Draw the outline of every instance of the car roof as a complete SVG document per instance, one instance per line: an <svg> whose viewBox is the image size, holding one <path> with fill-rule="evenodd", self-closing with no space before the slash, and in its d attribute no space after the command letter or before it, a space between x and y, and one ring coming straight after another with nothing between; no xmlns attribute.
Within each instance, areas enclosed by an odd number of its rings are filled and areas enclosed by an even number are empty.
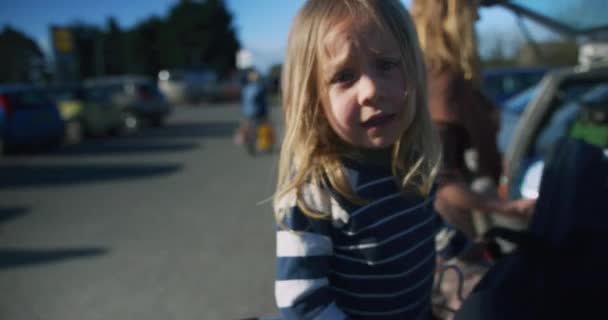
<svg viewBox="0 0 608 320"><path fill-rule="evenodd" d="M29 90L37 90L42 89L42 87L38 85L23 83L12 83L14 84L10 84L0 85L0 94L7 93L21 92Z"/></svg>

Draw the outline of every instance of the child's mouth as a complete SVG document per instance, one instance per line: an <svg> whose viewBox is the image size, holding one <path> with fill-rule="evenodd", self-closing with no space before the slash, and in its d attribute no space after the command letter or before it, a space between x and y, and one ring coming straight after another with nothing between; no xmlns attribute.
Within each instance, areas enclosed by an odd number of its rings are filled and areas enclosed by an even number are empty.
<svg viewBox="0 0 608 320"><path fill-rule="evenodd" d="M393 120L395 119L395 114L378 114L380 115L375 115L371 117L360 124L365 128L370 129L385 126Z"/></svg>

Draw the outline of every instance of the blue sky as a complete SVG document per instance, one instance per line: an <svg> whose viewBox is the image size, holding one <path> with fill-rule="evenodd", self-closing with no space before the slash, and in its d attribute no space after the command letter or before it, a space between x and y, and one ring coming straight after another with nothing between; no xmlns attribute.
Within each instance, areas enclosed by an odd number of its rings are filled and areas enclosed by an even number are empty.
<svg viewBox="0 0 608 320"><path fill-rule="evenodd" d="M49 52L49 44L48 25L53 24L66 24L76 21L80 21L105 26L108 17L112 16L117 19L122 28L128 28L152 15L163 17L178 0L0 0L0 26L10 25L25 33L39 43L45 52ZM243 46L253 52L254 64L265 69L270 65L281 61L291 21L305 0L225 0L229 10L233 13L239 38ZM487 51L493 46L498 35L513 41L521 38L521 33L517 27L514 15L498 7L480 10L481 18L477 25L481 41L481 52ZM532 29L537 37L548 37L549 33L533 26ZM402 0L408 7L411 0Z"/></svg>

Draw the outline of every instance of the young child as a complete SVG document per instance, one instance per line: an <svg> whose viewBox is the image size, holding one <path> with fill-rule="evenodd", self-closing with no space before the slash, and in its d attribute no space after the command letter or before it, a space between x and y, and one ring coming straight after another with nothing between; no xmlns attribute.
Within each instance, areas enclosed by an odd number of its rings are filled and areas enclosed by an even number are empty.
<svg viewBox="0 0 608 320"><path fill-rule="evenodd" d="M427 108L425 69L414 27L407 12L399 0L309 0L299 12L290 32L282 83L285 124L285 135L280 154L278 186L274 201L277 224L277 277L275 287L276 301L284 319L430 319L431 292L435 265L434 237L439 223L433 208L433 179L440 160L440 148Z"/></svg>
<svg viewBox="0 0 608 320"><path fill-rule="evenodd" d="M241 113L242 115L241 126L237 129L234 140L236 144L241 144L245 143L249 153L254 153L256 141L256 131L260 125L267 125L268 111L268 106L266 96L266 90L262 82L261 77L257 70L253 69L247 72L246 78L246 82L241 93Z"/></svg>

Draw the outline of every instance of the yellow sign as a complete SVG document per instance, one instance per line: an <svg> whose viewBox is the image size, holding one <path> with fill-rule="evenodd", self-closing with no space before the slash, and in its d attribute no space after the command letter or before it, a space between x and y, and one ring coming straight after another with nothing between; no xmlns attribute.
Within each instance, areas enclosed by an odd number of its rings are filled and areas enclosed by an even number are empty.
<svg viewBox="0 0 608 320"><path fill-rule="evenodd" d="M53 30L53 38L54 46L57 51L64 53L70 53L73 49L72 42L72 38L69 29L60 29L58 28Z"/></svg>

